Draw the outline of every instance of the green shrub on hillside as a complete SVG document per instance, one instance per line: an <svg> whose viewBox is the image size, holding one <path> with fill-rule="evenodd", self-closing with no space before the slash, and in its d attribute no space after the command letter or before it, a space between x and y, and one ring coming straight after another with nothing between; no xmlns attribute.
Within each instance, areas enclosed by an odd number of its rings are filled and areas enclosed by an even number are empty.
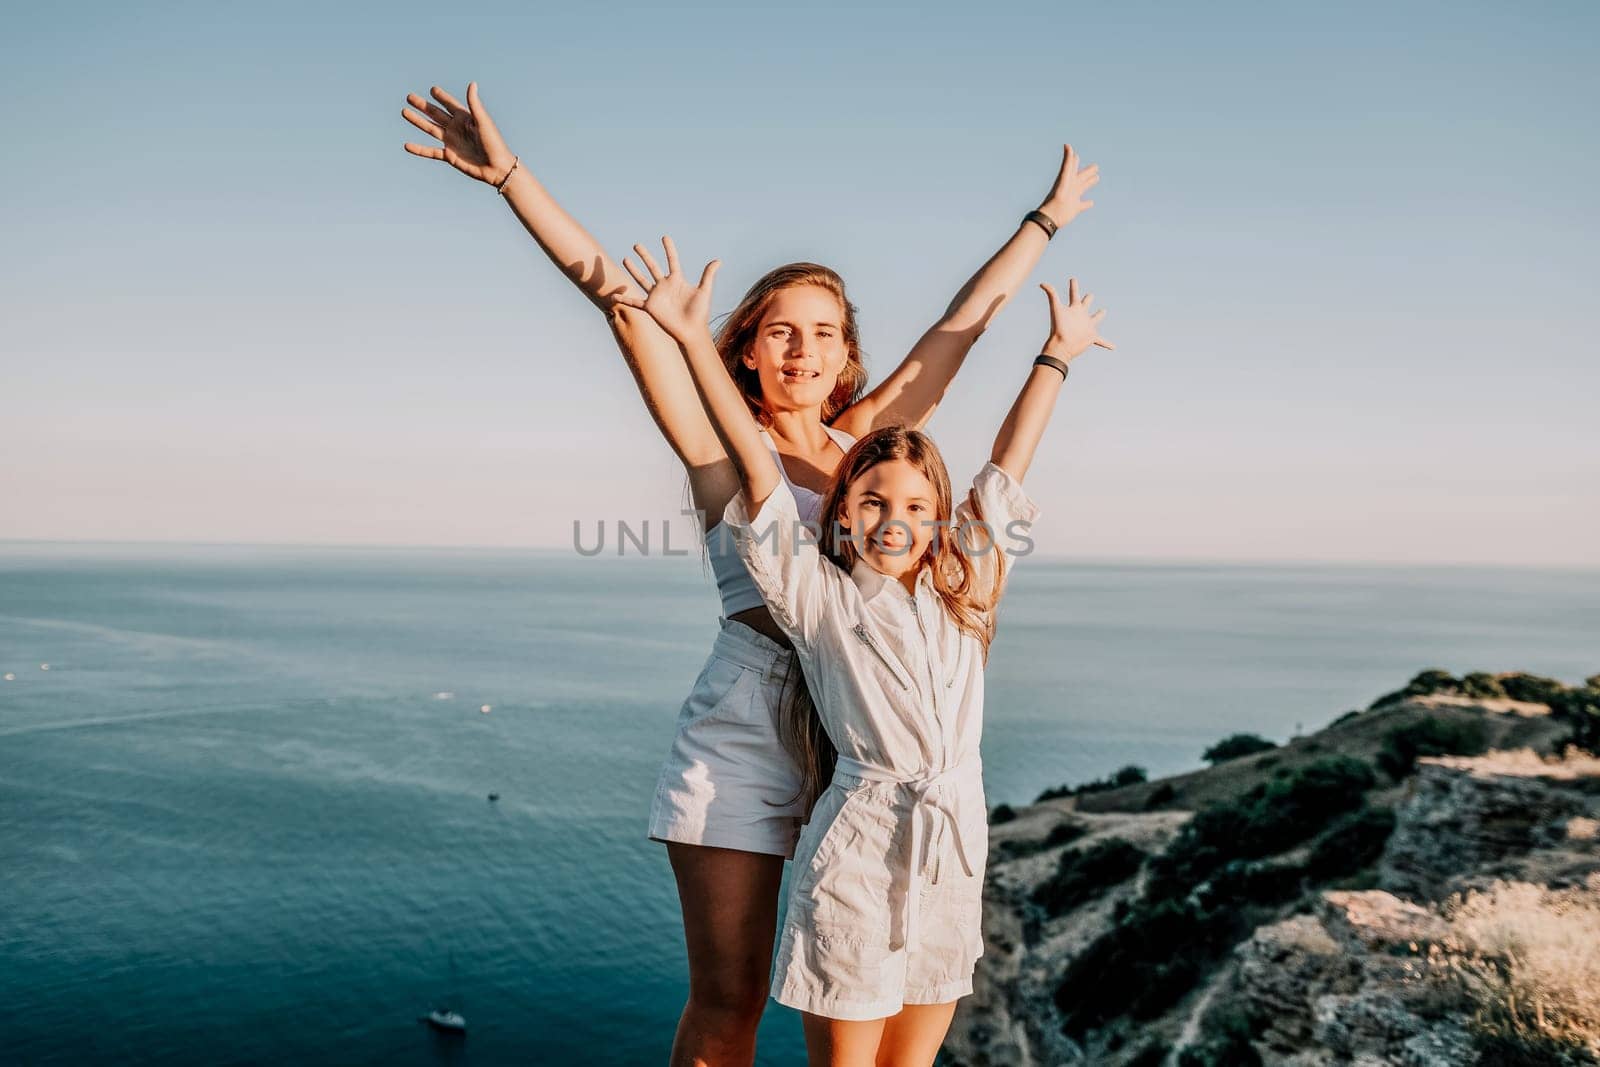
<svg viewBox="0 0 1600 1067"><path fill-rule="evenodd" d="M1295 864L1260 860L1308 840L1343 814L1359 809L1376 781L1371 768L1359 759L1341 756L1322 759L1259 785L1234 802L1211 806L1192 818L1164 852L1150 860L1145 892L1140 899L1118 907L1113 928L1070 962L1054 994L1068 1033L1078 1034L1125 1014L1140 1020L1160 1015L1185 995L1203 975L1276 906L1302 892L1310 870Z"/></svg>
<svg viewBox="0 0 1600 1067"><path fill-rule="evenodd" d="M1152 860L1149 893L1156 898L1182 895L1230 859L1256 859L1285 850L1313 836L1336 817L1361 805L1365 791L1375 784L1373 772L1363 761L1347 756L1327 757L1256 786L1235 802L1218 804L1195 815L1163 853Z"/></svg>
<svg viewBox="0 0 1600 1067"><path fill-rule="evenodd" d="M1064 785L1047 789L1039 795L1035 802L1076 795L1082 795L1106 791L1142 783L1147 781L1147 773L1144 768L1134 765L1128 765L1106 778L1093 780L1075 787Z"/></svg>
<svg viewBox="0 0 1600 1067"><path fill-rule="evenodd" d="M1176 796L1176 791L1170 782L1163 782L1155 787L1147 797L1143 806L1146 811L1157 809L1173 801Z"/></svg>
<svg viewBox="0 0 1600 1067"><path fill-rule="evenodd" d="M1514 700L1548 704L1567 690L1567 686L1555 679L1536 675L1525 672L1513 672L1501 678L1500 683L1507 697Z"/></svg>
<svg viewBox="0 0 1600 1067"><path fill-rule="evenodd" d="M1012 858L1032 855L1049 848L1067 844L1083 836L1089 831L1078 822L1068 819L1057 823L1044 838L1031 840L1015 839L1003 841L997 846L1007 857Z"/></svg>
<svg viewBox="0 0 1600 1067"><path fill-rule="evenodd" d="M1429 669L1419 673L1403 688L1380 697L1370 705L1370 709L1377 709L1401 702L1408 698L1439 693L1459 693L1460 684L1454 676L1443 670Z"/></svg>
<svg viewBox="0 0 1600 1067"><path fill-rule="evenodd" d="M1600 674L1586 679L1585 687L1568 689L1550 701L1552 716L1570 722L1572 729L1571 744L1600 756Z"/></svg>
<svg viewBox="0 0 1600 1067"><path fill-rule="evenodd" d="M1406 725L1393 728L1384 735L1383 746L1377 757L1378 766L1397 781L1412 772L1418 757L1448 755L1480 755L1487 747L1487 732L1483 723L1476 720L1450 720L1428 717Z"/></svg>
<svg viewBox="0 0 1600 1067"><path fill-rule="evenodd" d="M1355 873L1378 860L1395 826L1395 815L1391 809L1364 806L1339 818L1322 833L1313 844L1307 863L1307 871L1316 880L1325 881Z"/></svg>
<svg viewBox="0 0 1600 1067"><path fill-rule="evenodd" d="M1480 698L1503 699L1507 694L1500 680L1493 674L1486 672L1473 672L1464 676L1461 682L1460 691L1463 696Z"/></svg>
<svg viewBox="0 0 1600 1067"><path fill-rule="evenodd" d="M1144 853L1124 839L1114 838L1080 851L1067 851L1061 856L1056 872L1037 886L1031 898L1051 917L1063 914L1136 874L1144 860Z"/></svg>
<svg viewBox="0 0 1600 1067"><path fill-rule="evenodd" d="M1214 744L1202 754L1202 759L1212 765L1241 757L1276 748L1276 743L1252 733L1239 733L1230 736Z"/></svg>

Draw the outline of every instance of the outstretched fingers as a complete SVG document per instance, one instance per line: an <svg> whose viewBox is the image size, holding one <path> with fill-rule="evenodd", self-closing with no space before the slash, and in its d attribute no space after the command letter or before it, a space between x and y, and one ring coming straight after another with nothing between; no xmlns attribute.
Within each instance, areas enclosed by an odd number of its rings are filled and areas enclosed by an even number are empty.
<svg viewBox="0 0 1600 1067"><path fill-rule="evenodd" d="M1101 309L1090 316L1090 320L1096 327L1097 335L1093 344L1108 350L1114 350L1116 346L1110 341L1098 336L1099 325L1106 313L1105 309Z"/></svg>
<svg viewBox="0 0 1600 1067"><path fill-rule="evenodd" d="M404 108L401 117L426 134L438 140L443 141L443 132L441 126L427 117L408 108Z"/></svg>
<svg viewBox="0 0 1600 1067"><path fill-rule="evenodd" d="M667 261L667 274L676 275L680 273L680 267L675 246L670 236L663 236L662 241Z"/></svg>
<svg viewBox="0 0 1600 1067"><path fill-rule="evenodd" d="M444 149L434 146L428 146L411 143L405 143L403 147L408 153L428 159L446 161L446 155Z"/></svg>
<svg viewBox="0 0 1600 1067"><path fill-rule="evenodd" d="M647 295L656 284L656 279L647 279L633 263L630 259L625 257L622 262L624 268ZM631 306L643 307L642 298L639 303ZM637 251L641 246L635 245Z"/></svg>
<svg viewBox="0 0 1600 1067"><path fill-rule="evenodd" d="M476 82L470 82L468 86L468 106L471 116L479 128L481 136L486 140L500 138L498 129L479 96Z"/></svg>
<svg viewBox="0 0 1600 1067"><path fill-rule="evenodd" d="M436 85L430 88L430 94L438 103L442 105L451 113L469 111L462 103L442 88Z"/></svg>
<svg viewBox="0 0 1600 1067"><path fill-rule="evenodd" d="M647 268L655 282L658 282L665 276L649 251L644 245L635 243L632 248Z"/></svg>
<svg viewBox="0 0 1600 1067"><path fill-rule="evenodd" d="M701 280L697 288L709 295L714 285L714 278L721 265L720 260L714 259L707 264L703 271Z"/></svg>
<svg viewBox="0 0 1600 1067"><path fill-rule="evenodd" d="M408 104L416 110L442 126L448 122L452 116L448 111L416 93L408 93L406 99Z"/></svg>

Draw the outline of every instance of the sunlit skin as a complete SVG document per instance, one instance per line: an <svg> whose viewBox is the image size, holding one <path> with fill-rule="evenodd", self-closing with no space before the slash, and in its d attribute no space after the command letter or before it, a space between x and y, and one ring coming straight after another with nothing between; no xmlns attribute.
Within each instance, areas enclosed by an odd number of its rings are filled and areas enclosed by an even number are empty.
<svg viewBox="0 0 1600 1067"><path fill-rule="evenodd" d="M743 397L727 380L722 416L738 422L748 454L741 458L730 452L725 430L714 427L681 349L683 341L641 310L639 297L652 287L615 261L535 176L547 153L517 156L504 140L473 83L461 101L440 87L407 96L403 116L429 143L407 143L404 150L498 189L516 219L556 267L602 313L637 382L646 410L686 470L694 508L717 517L737 493L756 511L781 475L757 432ZM681 892L691 989L671 1050L672 1067L745 1067L753 1062L776 925L783 857L674 841L666 846ZM869 393L832 418L832 426L858 438L886 424L920 428L931 417L977 338L1018 291L1044 251L1048 237L1041 226L1019 221L999 249L977 269L899 363ZM820 492L844 455L821 425L821 408L845 362L838 330L843 308L817 308L818 292L781 293L767 309L750 365L759 371L769 438L795 483ZM955 1006L908 1006L890 1019L863 1024L824 1020L811 1062L893 1065L931 1063ZM1038 209L1063 228L1094 204L1086 196L1098 181L1098 170L1063 144L1059 170ZM703 323L711 290L707 284L695 341L703 375L728 378ZM782 644L788 642L766 609L760 606L732 617ZM824 368L818 377L782 376L786 357L801 367L813 360ZM1007 435L1026 439L1037 403L1030 401L1029 417L1008 419ZM767 462L760 487L749 484L751 458ZM996 458L1026 462L1032 446ZM853 1027L862 1027L858 1040L839 1044ZM808 1047L815 1034L807 1016Z"/></svg>
<svg viewBox="0 0 1600 1067"><path fill-rule="evenodd" d="M879 573L896 579L909 591L914 590L919 564L937 532L937 496L933 484L914 464L902 458L879 463L857 476L847 489L839 521L840 527L852 536L861 559Z"/></svg>
<svg viewBox="0 0 1600 1067"><path fill-rule="evenodd" d="M848 349L844 338L842 309L837 298L827 290L813 285L790 286L777 292L769 302L750 351L743 358L744 366L757 371L765 404L774 415L781 411L803 411L820 407L837 384L838 377L848 361Z"/></svg>

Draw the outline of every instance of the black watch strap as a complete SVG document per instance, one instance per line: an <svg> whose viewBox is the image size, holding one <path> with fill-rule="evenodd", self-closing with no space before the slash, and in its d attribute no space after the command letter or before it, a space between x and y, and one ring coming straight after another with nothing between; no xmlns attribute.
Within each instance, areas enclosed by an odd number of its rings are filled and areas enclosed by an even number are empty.
<svg viewBox="0 0 1600 1067"><path fill-rule="evenodd" d="M1060 372L1064 380L1067 377L1069 368L1067 362L1046 354L1040 354L1034 361L1034 365L1041 365L1050 367Z"/></svg>
<svg viewBox="0 0 1600 1067"><path fill-rule="evenodd" d="M1036 209L1029 212L1024 216L1024 222L1034 222L1041 227L1047 235L1047 239L1053 238L1058 229L1057 223L1044 213Z"/></svg>

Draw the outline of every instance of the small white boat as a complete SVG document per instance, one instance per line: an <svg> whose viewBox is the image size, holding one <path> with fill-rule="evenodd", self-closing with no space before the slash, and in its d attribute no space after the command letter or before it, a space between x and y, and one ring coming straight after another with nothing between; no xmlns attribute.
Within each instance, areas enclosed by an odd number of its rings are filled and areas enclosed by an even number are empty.
<svg viewBox="0 0 1600 1067"><path fill-rule="evenodd" d="M453 950L449 955L450 975L450 995L435 1003L442 1005L430 1010L426 1015L418 1017L418 1021L427 1023L432 1029L447 1034L464 1036L466 1032L466 1022L461 1012L455 1008L445 1005L459 1005L461 1001L457 979Z"/></svg>
<svg viewBox="0 0 1600 1067"><path fill-rule="evenodd" d="M458 1012L447 1008L433 1009L426 1015L419 1018L435 1029L445 1032L452 1033L464 1034L466 1030L465 1018Z"/></svg>

